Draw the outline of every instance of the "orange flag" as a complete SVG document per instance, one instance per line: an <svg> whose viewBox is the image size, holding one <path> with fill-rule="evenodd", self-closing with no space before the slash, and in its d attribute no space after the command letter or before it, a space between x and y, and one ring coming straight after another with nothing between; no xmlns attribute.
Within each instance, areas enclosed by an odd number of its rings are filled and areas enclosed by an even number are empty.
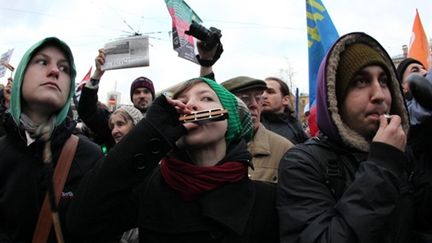
<svg viewBox="0 0 432 243"><path fill-rule="evenodd" d="M427 70L431 67L431 53L430 48L427 37L423 28L423 26L419 16L418 10L416 8L416 14L413 26L412 34L409 47L407 56L415 59L421 62Z"/></svg>

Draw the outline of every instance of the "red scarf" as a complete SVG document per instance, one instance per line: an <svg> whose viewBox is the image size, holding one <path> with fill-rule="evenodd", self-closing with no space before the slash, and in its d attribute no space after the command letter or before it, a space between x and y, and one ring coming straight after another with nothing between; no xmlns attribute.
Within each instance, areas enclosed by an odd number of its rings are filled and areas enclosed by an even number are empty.
<svg viewBox="0 0 432 243"><path fill-rule="evenodd" d="M245 163L237 162L226 162L220 165L205 167L198 166L172 158L166 157L161 162L160 169L165 181L170 188L180 193L183 200L190 201L197 198L201 193L213 190L225 184L236 182L247 176L248 167Z"/></svg>

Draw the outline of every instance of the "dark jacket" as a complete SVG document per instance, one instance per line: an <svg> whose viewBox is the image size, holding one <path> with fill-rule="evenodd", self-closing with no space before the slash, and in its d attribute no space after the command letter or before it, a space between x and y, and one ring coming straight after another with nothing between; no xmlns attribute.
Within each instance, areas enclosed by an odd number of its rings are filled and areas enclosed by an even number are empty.
<svg viewBox="0 0 432 243"><path fill-rule="evenodd" d="M94 141L100 145L106 145L108 149L109 149L115 145L115 142L112 136L111 131L108 124L110 114L108 110L97 107L98 97L97 93L99 89L91 89L84 86L82 90L77 109L79 116L86 125L94 134Z"/></svg>
<svg viewBox="0 0 432 243"><path fill-rule="evenodd" d="M117 234L134 227L139 227L140 241L147 242L279 242L278 233L277 218L275 206L275 186L261 182L254 182L246 178L238 182L226 185L205 194L196 200L187 202L182 200L179 194L168 187L163 178L157 165L161 158L165 156L171 147L165 138L144 118L110 151L101 166L86 178L80 189L78 201L74 202L68 215L68 225L74 233L93 242L102 241L104 237ZM250 160L250 155L247 151L245 142L241 142L230 148L225 160L234 161Z"/></svg>
<svg viewBox="0 0 432 243"><path fill-rule="evenodd" d="M5 119L7 111L8 110L2 102L0 102L0 137L6 134L4 126Z"/></svg>
<svg viewBox="0 0 432 243"><path fill-rule="evenodd" d="M329 51L321 66L318 74L317 111L317 120L320 130L324 135L316 143L321 145L333 154L340 155L337 162L346 175L342 183L346 183L340 197L335 197L333 190L329 185L328 171L329 158L323 153L314 153L315 147L308 143L296 146L286 153L287 160L280 164L279 171L278 194L277 204L280 222L281 242L406 242L412 219L412 205L410 184L408 183L410 163L404 153L395 147L382 143L368 141L345 124L338 112L335 90L336 70L340 53L345 49L345 45L358 41L366 44L377 50L391 66L391 60L380 44L370 37L364 34L354 33L341 37ZM392 95L391 114L398 114L401 118L403 127L406 132L409 125L408 118L401 90L393 68L390 73L388 86ZM348 163L341 158L348 157ZM313 153L306 153L306 148Z"/></svg>
<svg viewBox="0 0 432 243"><path fill-rule="evenodd" d="M430 237L423 241L426 242L432 242L432 162L432 146L431 142L432 132L432 119L427 119L420 124L411 127L408 138L408 146L412 149L412 153L417 162L413 178L415 189L415 206L416 216L414 230L419 237Z"/></svg>
<svg viewBox="0 0 432 243"><path fill-rule="evenodd" d="M261 117L261 121L264 126L269 130L278 134L286 138L294 144L302 143L308 139L307 135L304 131L299 121L292 114L286 113L281 113L263 112Z"/></svg>
<svg viewBox="0 0 432 243"><path fill-rule="evenodd" d="M338 161L341 172L340 179L342 184L347 183L340 198L336 198L332 187L329 185L326 160L333 159L327 157L322 153L314 152L315 147L308 142L296 146L287 152L284 163L281 163L279 171L278 198L278 209L280 220L281 242L405 242L406 237L412 217L410 194L409 193L410 188L407 183L408 175L405 171L407 162L404 154L399 150L391 146L381 143L372 143L369 153L364 152L331 143L323 136L316 143L335 154L340 156L341 161ZM304 152L305 148L313 151L309 154Z"/></svg>
<svg viewBox="0 0 432 243"><path fill-rule="evenodd" d="M17 127L12 118L8 114L5 125L7 135L0 139L0 242L31 242L33 234L39 214L42 203L47 191L48 180L47 173L47 168L43 163L42 158L43 142L37 140L29 146L26 145L26 136L24 130ZM63 192L59 206L59 212L66 240L70 238L65 226L64 219L69 203L74 197L79 184L85 173L93 167L98 159L102 157L102 153L97 145L89 141L84 137L80 137L77 149ZM76 122L66 119L63 123L56 127L52 136L52 161L55 167L62 148L64 144L71 134ZM50 242L55 242L52 234Z"/></svg>

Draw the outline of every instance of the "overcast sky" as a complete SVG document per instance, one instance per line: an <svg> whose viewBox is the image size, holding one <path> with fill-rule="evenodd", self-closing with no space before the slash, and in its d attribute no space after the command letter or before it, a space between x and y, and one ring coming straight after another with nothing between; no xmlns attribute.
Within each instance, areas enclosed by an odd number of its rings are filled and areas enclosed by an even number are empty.
<svg viewBox="0 0 432 243"><path fill-rule="evenodd" d="M72 1L20 0L9 1L1 0L0 11L0 54L12 48L16 48L10 63L16 67L23 53L33 44L44 37L57 36L70 45L75 57L77 69L77 81L81 80L94 62L97 51L107 42L133 34L128 25L136 32L150 35L150 66L138 68L108 71L104 75L99 92L101 101L106 102L106 92L116 89L122 93L122 103L129 103L129 88L132 81L139 76L145 76L153 80L157 91L198 75L200 66L180 58L172 48L172 42L169 32L171 28L171 19L163 0L118 1L114 0L76 0ZM268 0L264 1L248 0L185 0L203 20L206 27L214 26L222 30L222 41L225 50L219 61L214 67L217 80L221 82L235 76L244 75L260 78L279 75L281 69L290 69L293 73L294 86L304 93L308 93L308 61L305 4L303 0ZM340 35L355 31L366 32L378 40L392 56L402 54L402 45L409 43L416 8L418 8L428 38L432 38L432 4L430 0L361 0L339 1L322 0L330 15ZM7 78L0 78L0 83L5 83Z"/></svg>

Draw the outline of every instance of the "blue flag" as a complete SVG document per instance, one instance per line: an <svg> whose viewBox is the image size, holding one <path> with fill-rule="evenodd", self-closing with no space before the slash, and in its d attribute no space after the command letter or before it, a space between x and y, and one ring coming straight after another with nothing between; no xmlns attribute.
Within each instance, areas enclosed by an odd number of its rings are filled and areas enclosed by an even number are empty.
<svg viewBox="0 0 432 243"><path fill-rule="evenodd" d="M339 37L338 33L330 17L321 0L306 0L307 24L308 47L309 61L309 102L311 107L314 102L316 95L316 85L318 70L321 62L328 50Z"/></svg>

